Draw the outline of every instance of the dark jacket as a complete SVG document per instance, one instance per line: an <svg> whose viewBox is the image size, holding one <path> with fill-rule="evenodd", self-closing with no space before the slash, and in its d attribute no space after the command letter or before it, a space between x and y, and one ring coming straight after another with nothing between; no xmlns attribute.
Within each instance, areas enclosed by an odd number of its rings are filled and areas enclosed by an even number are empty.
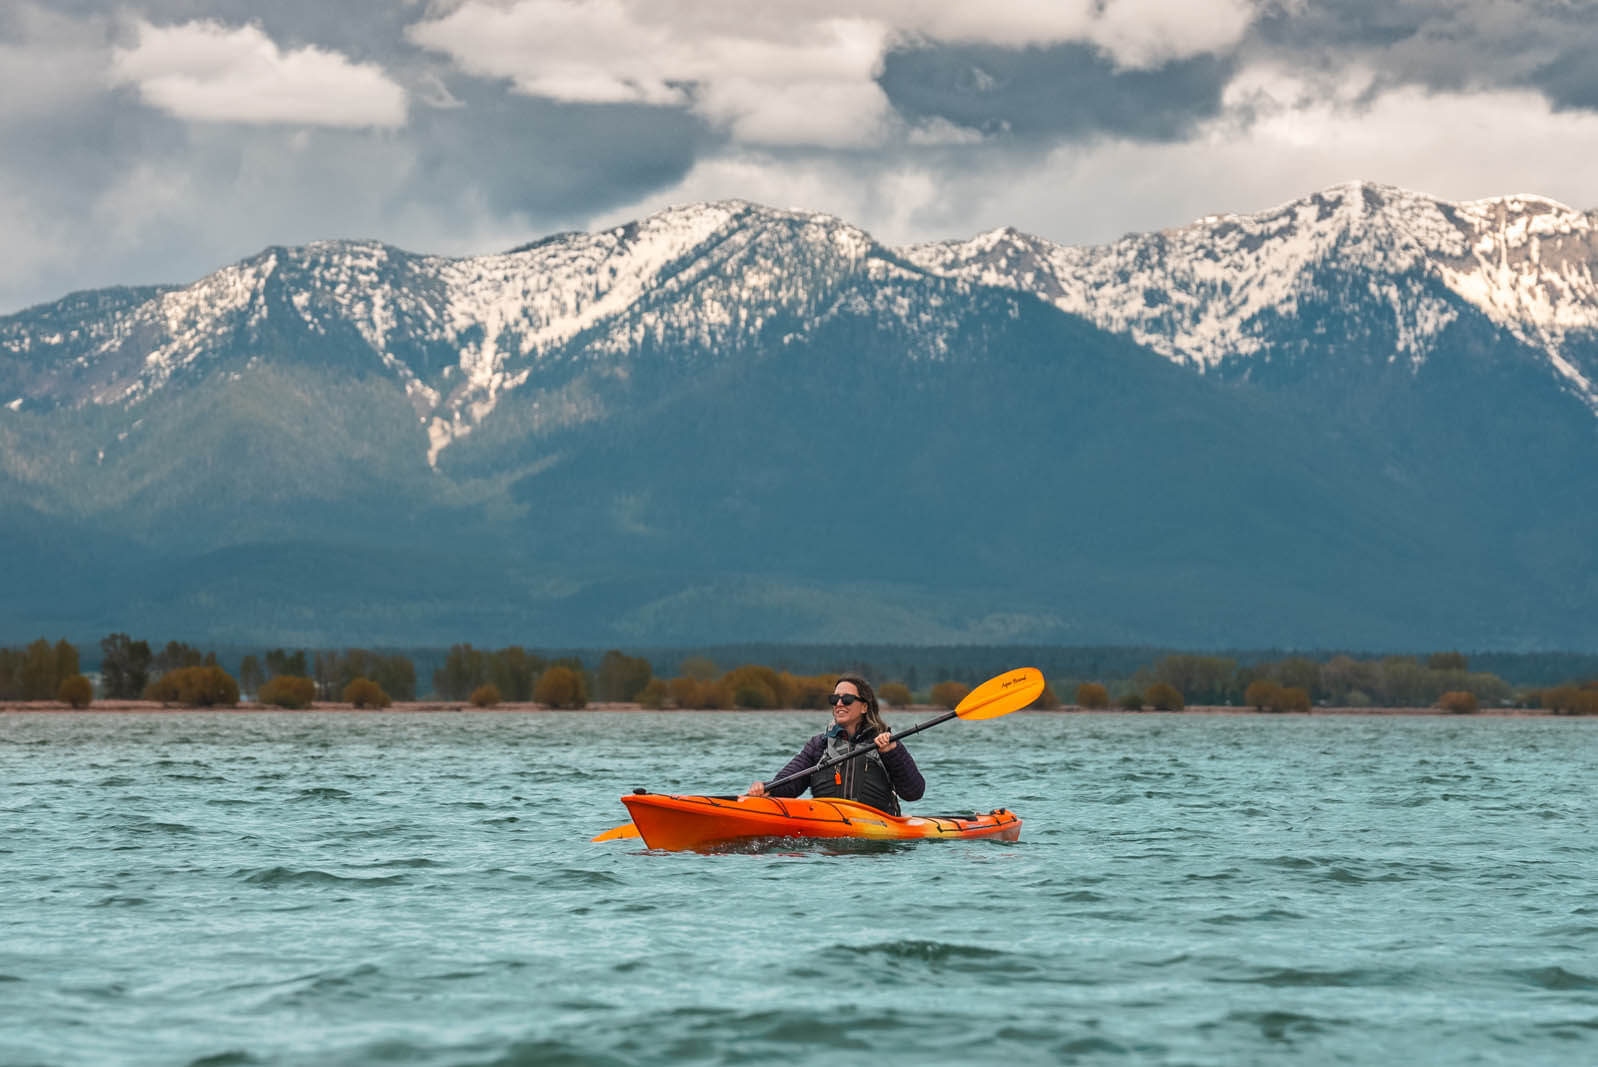
<svg viewBox="0 0 1598 1067"><path fill-rule="evenodd" d="M925 781L904 744L900 743L886 754L873 752L770 790L769 795L781 797L799 797L808 787L816 797L844 797L862 802L894 814L899 814L897 798L912 801L920 799L925 792ZM813 766L827 756L830 741L834 739L851 746L865 744L878 732L864 725L859 734L844 738L841 727L835 725L826 731L811 738L797 756L772 777L773 781Z"/></svg>

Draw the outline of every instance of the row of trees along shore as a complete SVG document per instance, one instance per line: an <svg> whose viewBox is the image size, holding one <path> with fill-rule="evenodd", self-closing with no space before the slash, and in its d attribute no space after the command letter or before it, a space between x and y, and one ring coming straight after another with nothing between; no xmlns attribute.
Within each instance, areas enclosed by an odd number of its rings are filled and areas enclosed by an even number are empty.
<svg viewBox="0 0 1598 1067"><path fill-rule="evenodd" d="M1306 711L1313 707L1436 707L1460 713L1503 707L1545 708L1561 714L1598 714L1598 676L1551 686L1516 688L1492 672L1474 671L1462 652L1440 652L1423 657L1398 655L1364 659L1340 653L1321 661L1303 654L1245 663L1233 657L1178 653L1162 655L1125 678L1053 677L1036 707L1059 707L1064 693L1080 708L1174 711L1196 706L1228 706L1278 712ZM431 694L440 701L491 707L505 702L580 709L594 702L635 702L650 709L822 709L840 671L800 672L748 663L723 672L707 655L689 655L670 676L657 676L650 659L613 649L600 654L591 668L580 655L547 656L515 645L490 651L461 643L450 648L431 677ZM276 649L243 654L233 672L224 669L217 654L174 640L159 648L117 632L99 641L98 697L109 701L142 699L187 706L236 706L242 698L273 706L307 708L319 702L378 707L417 700L417 667L407 655L356 648L337 650ZM63 639L54 643L42 638L22 648L0 648L0 701L59 701L83 708L93 701L96 687L80 670L79 649ZM889 706L920 704L954 707L972 687L962 678L943 678L918 691L904 680L878 680L878 696ZM867 663L855 669L869 678L876 674Z"/></svg>

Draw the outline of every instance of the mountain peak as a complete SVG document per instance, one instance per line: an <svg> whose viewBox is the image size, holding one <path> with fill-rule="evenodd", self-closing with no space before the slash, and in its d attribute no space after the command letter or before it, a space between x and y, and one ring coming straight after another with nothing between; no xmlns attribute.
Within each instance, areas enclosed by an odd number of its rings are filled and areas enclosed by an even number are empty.
<svg viewBox="0 0 1598 1067"><path fill-rule="evenodd" d="M1121 333L1171 359L1203 370L1269 355L1284 320L1293 320L1306 305L1337 303L1345 287L1361 286L1377 296L1396 342L1385 358L1417 366L1428 357L1438 336L1469 307L1542 354L1564 385L1598 414L1598 367L1572 356L1567 341L1598 338L1598 217L1538 196L1517 195L1456 204L1379 182L1349 181L1255 215L1216 214L1158 233L1134 234L1102 247L1069 247L999 229L965 241L913 246L904 254L924 269L985 284L1029 291L1112 332Z"/></svg>
<svg viewBox="0 0 1598 1067"><path fill-rule="evenodd" d="M29 403L135 403L189 368L203 368L218 351L248 349L266 336L324 338L355 335L381 367L400 381L431 438L431 459L481 422L506 392L524 387L541 361L556 357L598 366L640 346L732 352L772 321L808 322L826 314L841 284L865 271L882 280L911 269L972 284L1026 292L1199 371L1273 357L1289 322L1357 295L1394 341L1374 356L1419 367L1450 324L1473 309L1541 354L1560 380L1598 412L1598 372L1587 342L1598 335L1598 217L1531 193L1454 203L1390 185L1354 179L1256 214L1215 214L1173 229L1127 236L1103 246L1069 248L1006 225L964 240L886 250L866 232L832 215L775 208L740 199L674 205L635 220L590 232L555 234L498 254L457 258L416 255L374 240L326 240L295 247L273 246L187 286L87 294L0 320L0 355L31 361Z"/></svg>

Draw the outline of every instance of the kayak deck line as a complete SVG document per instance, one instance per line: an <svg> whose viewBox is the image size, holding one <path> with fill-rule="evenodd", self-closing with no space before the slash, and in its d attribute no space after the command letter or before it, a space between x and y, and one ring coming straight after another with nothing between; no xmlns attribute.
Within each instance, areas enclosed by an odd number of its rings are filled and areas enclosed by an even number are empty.
<svg viewBox="0 0 1598 1067"><path fill-rule="evenodd" d="M690 850L752 838L846 838L883 841L930 839L994 839L1014 841L1020 837L1021 819L1008 809L998 808L987 814L927 815L894 816L850 800L759 797L723 797L637 793L621 797L647 847L669 850Z"/></svg>

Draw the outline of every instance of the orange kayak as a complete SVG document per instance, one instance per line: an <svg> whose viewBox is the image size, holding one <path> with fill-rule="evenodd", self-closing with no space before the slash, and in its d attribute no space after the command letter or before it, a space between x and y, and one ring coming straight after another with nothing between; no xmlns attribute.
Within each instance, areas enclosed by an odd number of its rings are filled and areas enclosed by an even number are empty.
<svg viewBox="0 0 1598 1067"><path fill-rule="evenodd" d="M721 797L636 793L621 797L647 847L669 850L694 850L748 839L769 838L859 839L880 841L983 838L1013 841L1019 838L1022 821L1008 809L997 809L987 814L924 816L894 816L851 800L756 797Z"/></svg>

